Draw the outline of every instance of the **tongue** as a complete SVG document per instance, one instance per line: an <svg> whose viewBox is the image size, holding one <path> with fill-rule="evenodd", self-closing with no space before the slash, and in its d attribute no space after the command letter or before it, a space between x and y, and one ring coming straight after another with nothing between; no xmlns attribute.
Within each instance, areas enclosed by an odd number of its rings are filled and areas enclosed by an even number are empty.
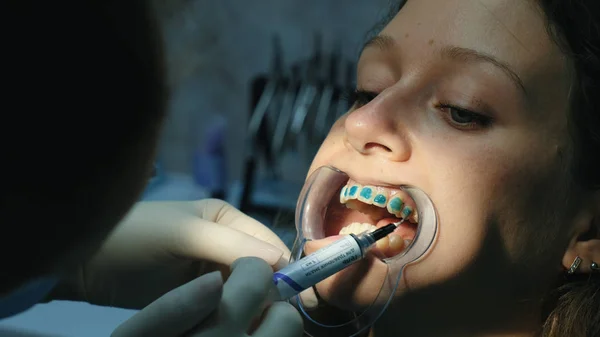
<svg viewBox="0 0 600 337"><path fill-rule="evenodd" d="M413 240L416 234L417 224L412 224L407 221L403 221L393 233L400 235L403 239L408 240ZM389 218L385 218L378 221L376 225L377 229L387 225L391 223L397 223L400 219L391 217Z"/></svg>

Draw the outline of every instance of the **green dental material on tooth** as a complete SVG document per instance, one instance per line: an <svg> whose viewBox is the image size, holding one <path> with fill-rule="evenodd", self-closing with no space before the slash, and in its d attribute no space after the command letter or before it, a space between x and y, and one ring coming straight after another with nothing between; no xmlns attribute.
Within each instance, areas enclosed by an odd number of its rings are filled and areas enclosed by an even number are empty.
<svg viewBox="0 0 600 337"><path fill-rule="evenodd" d="M358 186L354 186L350 187L349 191L349 195L351 196L355 196L358 190Z"/></svg>
<svg viewBox="0 0 600 337"><path fill-rule="evenodd" d="M412 208L407 206L407 208L406 206L402 212L403 216L405 219L409 217L412 213L413 212Z"/></svg>
<svg viewBox="0 0 600 337"><path fill-rule="evenodd" d="M363 188L360 193L360 196L367 200L371 198L372 194L372 189L367 187L363 187Z"/></svg>
<svg viewBox="0 0 600 337"><path fill-rule="evenodd" d="M388 205L390 208L392 212L400 212L402 208L403 204L400 198L396 197L395 197L391 199Z"/></svg>
<svg viewBox="0 0 600 337"><path fill-rule="evenodd" d="M384 195L380 194L376 195L373 201L374 203L382 205L386 205L385 204L387 200L387 199Z"/></svg>

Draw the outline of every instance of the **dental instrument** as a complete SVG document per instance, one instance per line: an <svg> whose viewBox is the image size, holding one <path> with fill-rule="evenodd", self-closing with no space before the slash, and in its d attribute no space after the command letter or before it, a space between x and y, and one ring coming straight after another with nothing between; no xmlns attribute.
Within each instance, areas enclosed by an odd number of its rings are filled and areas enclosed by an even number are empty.
<svg viewBox="0 0 600 337"><path fill-rule="evenodd" d="M326 137L329 130L335 121L331 113L335 104L335 95L338 84L338 67L341 57L341 44L338 40L335 44L327 62L324 62L323 67L324 76L325 80L318 106L315 120L312 140L315 142L314 146L318 151L318 148Z"/></svg>
<svg viewBox="0 0 600 337"><path fill-rule="evenodd" d="M301 134L307 122L308 116L312 109L314 104L318 100L319 90L317 83L319 82L319 70L322 66L323 60L322 62L323 57L321 48L322 42L321 34L315 34L314 41L314 50L313 55L308 64L306 74L300 89L299 97L294 108L293 118L290 125L290 131L293 139L297 139Z"/></svg>
<svg viewBox="0 0 600 337"><path fill-rule="evenodd" d="M393 232L405 219L400 219L400 221L386 225L372 232L364 232L358 235L352 234L346 235L342 238L315 252L297 261L274 273L273 280L277 288L281 300L287 300L298 294L308 288L313 286L364 258L369 250L380 240Z"/></svg>
<svg viewBox="0 0 600 337"><path fill-rule="evenodd" d="M275 157L281 157L284 151L286 143L290 136L288 131L291 122L294 116L295 107L298 100L298 94L301 84L301 75L303 71L303 65L300 64L292 66L290 79L285 88L284 91L281 108L277 117L276 123L271 143L271 151Z"/></svg>

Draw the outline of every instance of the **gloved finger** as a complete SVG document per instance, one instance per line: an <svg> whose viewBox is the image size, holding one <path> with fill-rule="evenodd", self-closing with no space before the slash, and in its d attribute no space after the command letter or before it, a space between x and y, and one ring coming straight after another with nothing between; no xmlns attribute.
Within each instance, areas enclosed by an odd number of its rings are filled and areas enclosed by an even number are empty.
<svg viewBox="0 0 600 337"><path fill-rule="evenodd" d="M184 333L200 323L203 319L210 315L219 305L223 288L223 281L220 272L213 272L200 277L167 293L122 324L113 332L112 337L141 337L154 336L173 337L180 336Z"/></svg>
<svg viewBox="0 0 600 337"><path fill-rule="evenodd" d="M274 287L272 279L273 272L271 268L266 262L256 258L243 258L234 262L232 266L232 272L224 286L220 310L220 314L221 318L242 331L246 331L255 317L256 317L262 312L264 303L267 301L269 293Z"/></svg>
<svg viewBox="0 0 600 337"><path fill-rule="evenodd" d="M274 270L279 270L288 264L290 256L290 251L277 235L259 222L245 214L231 205L221 200L215 199L204 199L199 204L199 214L201 217L246 233L256 238L270 243L279 248L284 252L278 264L274 265L267 260L274 268ZM299 294L305 308L309 310L318 306L318 300L314 290L310 287Z"/></svg>
<svg viewBox="0 0 600 337"><path fill-rule="evenodd" d="M201 260L208 261L229 266L236 260L242 257L257 257L265 261L270 265L275 267L286 263L287 261L282 250L268 243L241 231L209 221L197 219L193 219L180 226L180 230L176 238L177 242L171 245L174 253L179 256L194 260Z"/></svg>
<svg viewBox="0 0 600 337"><path fill-rule="evenodd" d="M252 337L268 337L272 336L285 337L301 337L303 334L303 324L302 319L298 311L291 305L285 302L276 302L268 309L267 313L258 329L253 333Z"/></svg>
<svg viewBox="0 0 600 337"><path fill-rule="evenodd" d="M208 261L229 266L238 258L245 256L256 256L266 261L275 268L280 265L286 265L289 259L288 250L285 246L283 251L278 242L275 246L242 231L238 231L226 225L215 221L221 219L219 214L224 214L235 208L223 201L212 199L191 202L141 202L136 207L140 211L131 211L126 222L128 226L118 226L115 231L121 235L113 235L107 246L104 250L111 253L117 251L124 256L135 256L137 262L153 258L147 254L147 250L141 249L132 250L127 243L116 239L137 240L156 248L162 247L170 256L199 261ZM249 219L250 227L261 228L260 231L270 231L263 225L240 212L244 218ZM150 234L140 237L139 232ZM169 226L173 221L176 226ZM158 241L158 245L151 242Z"/></svg>
<svg viewBox="0 0 600 337"><path fill-rule="evenodd" d="M231 205L222 200L214 199L206 199L196 203L198 216L202 218L246 233L279 248L284 252L283 257L284 261L289 261L290 251L283 241L272 231L267 227L258 221L250 217Z"/></svg>

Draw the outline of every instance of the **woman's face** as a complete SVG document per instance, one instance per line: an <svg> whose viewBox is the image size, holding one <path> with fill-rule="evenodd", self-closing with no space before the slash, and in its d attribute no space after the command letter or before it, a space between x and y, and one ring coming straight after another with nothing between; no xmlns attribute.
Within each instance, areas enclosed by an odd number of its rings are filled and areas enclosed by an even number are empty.
<svg viewBox="0 0 600 337"><path fill-rule="evenodd" d="M567 233L573 215L566 203L569 186L566 172L568 91L570 83L568 63L546 31L545 18L533 1L515 0L410 0L383 31L364 48L357 68L357 89L368 93L360 94L352 110L336 122L314 160L310 172L328 164L348 173L351 185L370 185L390 200L399 185L412 185L426 191L436 206L439 217L439 232L436 244L425 259L407 268L390 315L396 324L406 323L403 329L410 329L419 314L450 324L467 319L485 319L503 314L509 320L517 315L538 315L538 298L561 269L561 260L570 237ZM381 277L382 269L372 265L354 266L345 271L346 286L340 287L334 276L317 286L320 296L337 305L348 307L367 304L375 296L368 283ZM331 236L346 224L329 223ZM362 280L356 285L351 285L352 269ZM325 244L325 240L308 248L313 250ZM410 239L411 233L403 233L403 238Z"/></svg>

